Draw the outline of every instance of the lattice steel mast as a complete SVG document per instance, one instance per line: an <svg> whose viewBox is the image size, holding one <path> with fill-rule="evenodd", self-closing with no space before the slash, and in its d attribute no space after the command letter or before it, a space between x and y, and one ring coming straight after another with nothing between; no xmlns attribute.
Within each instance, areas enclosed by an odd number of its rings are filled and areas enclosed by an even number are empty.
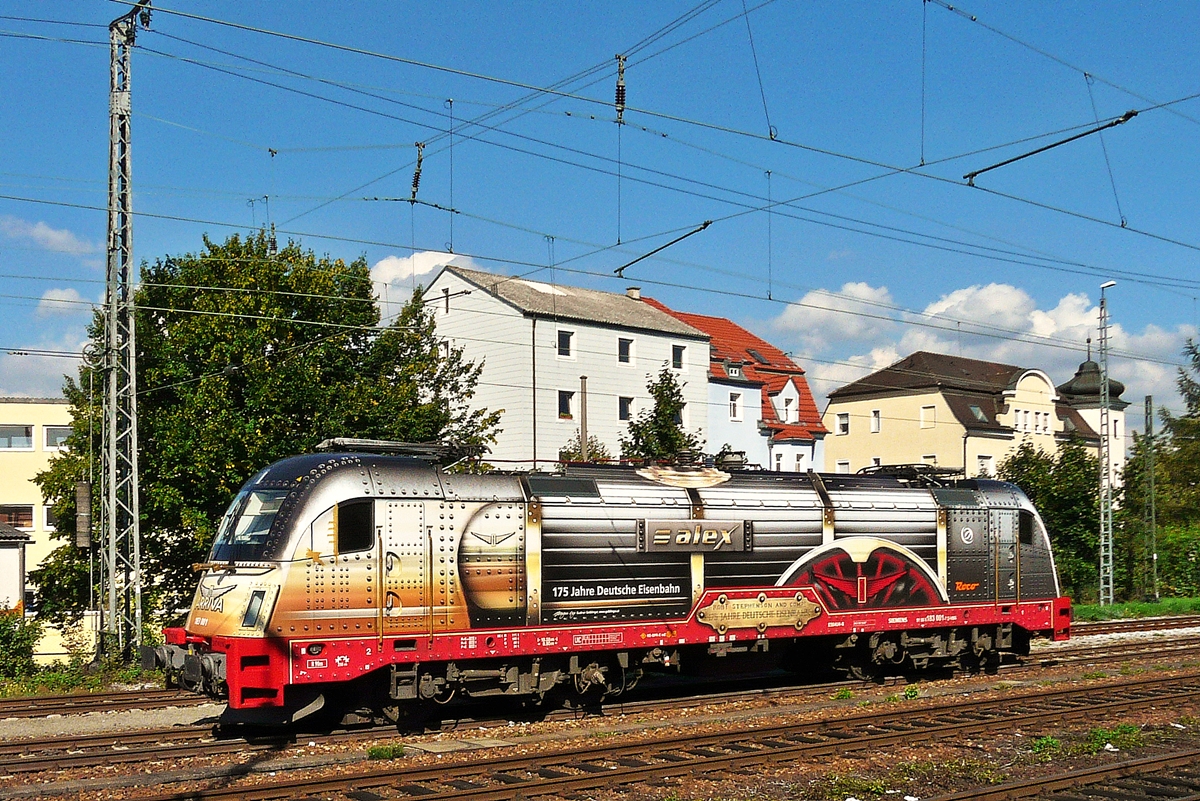
<svg viewBox="0 0 1200 801"><path fill-rule="evenodd" d="M109 25L111 64L110 95L110 147L104 354L104 411L101 483L101 515L105 552L102 564L104 631L114 637L121 652L127 655L141 643L141 585L136 377L136 346L133 306L132 203L130 135L131 127L131 54L138 26L148 27L150 16L149 0L143 0Z"/></svg>
<svg viewBox="0 0 1200 801"><path fill-rule="evenodd" d="M1099 600L1101 605L1111 605L1114 601L1114 556L1112 506L1111 421L1108 369L1108 313L1105 290L1115 285L1115 281L1110 281L1101 285L1099 317L1100 395L1100 574Z"/></svg>

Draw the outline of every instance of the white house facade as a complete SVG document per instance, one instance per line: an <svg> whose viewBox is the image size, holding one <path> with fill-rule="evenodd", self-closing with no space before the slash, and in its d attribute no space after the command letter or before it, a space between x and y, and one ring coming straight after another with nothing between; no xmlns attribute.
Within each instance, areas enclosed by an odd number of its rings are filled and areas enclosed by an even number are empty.
<svg viewBox="0 0 1200 801"><path fill-rule="evenodd" d="M426 290L426 301L433 307L438 336L463 351L466 359L483 365L473 404L502 412L499 436L486 460L505 469L545 468L558 460L560 450L579 433L585 412L588 436L597 438L614 458L620 455L619 437L627 432L628 422L653 404L646 385L666 365L681 383L685 402L682 425L707 444L709 336L642 300L636 290L618 294L528 280L454 266L443 267Z"/></svg>

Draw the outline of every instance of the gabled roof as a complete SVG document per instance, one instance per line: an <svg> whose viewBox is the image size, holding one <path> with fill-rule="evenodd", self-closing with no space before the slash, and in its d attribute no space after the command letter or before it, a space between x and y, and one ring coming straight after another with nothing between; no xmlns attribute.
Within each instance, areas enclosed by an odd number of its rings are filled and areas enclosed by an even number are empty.
<svg viewBox="0 0 1200 801"><path fill-rule="evenodd" d="M651 305L626 295L541 282L475 270L448 264L442 269L460 277L529 316L586 322L621 328L636 329L696 339L708 340L708 335Z"/></svg>
<svg viewBox="0 0 1200 801"><path fill-rule="evenodd" d="M6 523L0 522L0 542L28 542L33 538L27 533L21 531Z"/></svg>
<svg viewBox="0 0 1200 801"><path fill-rule="evenodd" d="M829 393L829 399L840 399L858 395L885 394L897 391L939 388L979 393L995 394L1011 388L1027 368L948 355L919 351L883 369L848 384Z"/></svg>
<svg viewBox="0 0 1200 801"><path fill-rule="evenodd" d="M739 380L728 375L727 366L735 363L740 365L743 380L761 385L762 422L776 441L790 439L813 440L815 436L827 433L802 369L781 350L727 318L676 311L651 298L642 300L711 336L710 372L717 380ZM784 390L788 383L792 383L798 391L798 423L785 423L780 421L770 398Z"/></svg>
<svg viewBox="0 0 1200 801"><path fill-rule="evenodd" d="M672 310L653 298L646 297L642 300L691 326L707 333L711 338L712 353L710 358L714 365L714 376L727 377L723 365L724 360L744 364L744 373L764 370L776 370L791 374L804 375L804 370L797 365L783 352L768 342L726 318ZM717 362L723 363L721 367L717 370Z"/></svg>

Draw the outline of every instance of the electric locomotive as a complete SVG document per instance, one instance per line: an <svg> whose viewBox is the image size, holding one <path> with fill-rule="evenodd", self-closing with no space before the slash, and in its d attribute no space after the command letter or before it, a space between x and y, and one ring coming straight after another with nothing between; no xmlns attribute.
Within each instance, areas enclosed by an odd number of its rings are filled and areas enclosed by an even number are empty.
<svg viewBox="0 0 1200 801"><path fill-rule="evenodd" d="M949 664L987 668L1006 652L1027 654L1031 637L1068 638L1070 600L1061 596L1048 536L1035 508L1016 485L990 480L929 481L916 476L754 472L706 467L572 467L559 474L449 473L431 459L387 452L389 444L338 440L339 451L295 456L272 464L246 482L221 521L184 626L164 629L165 645L143 650L143 663L165 669L170 683L228 701L225 721L288 723L324 707L396 718L428 705L497 694L537 701L553 692L620 694L648 670L678 670L683 664L769 652L794 668L834 667L857 676Z"/></svg>

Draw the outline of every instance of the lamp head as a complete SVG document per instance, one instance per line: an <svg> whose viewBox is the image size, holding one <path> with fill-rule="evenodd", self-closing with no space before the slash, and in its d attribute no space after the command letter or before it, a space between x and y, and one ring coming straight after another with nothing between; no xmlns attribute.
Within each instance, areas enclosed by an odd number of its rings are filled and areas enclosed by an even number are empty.
<svg viewBox="0 0 1200 801"><path fill-rule="evenodd" d="M1116 285L1116 281L1111 280L1102 284L1100 288L1103 290L1104 289L1110 288Z"/></svg>

